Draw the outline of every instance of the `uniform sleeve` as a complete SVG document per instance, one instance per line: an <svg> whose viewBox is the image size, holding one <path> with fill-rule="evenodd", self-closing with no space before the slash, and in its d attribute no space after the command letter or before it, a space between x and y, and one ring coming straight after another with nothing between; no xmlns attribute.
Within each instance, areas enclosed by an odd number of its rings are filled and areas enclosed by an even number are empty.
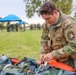
<svg viewBox="0 0 76 75"><path fill-rule="evenodd" d="M42 55L44 53L46 53L44 46L45 44L48 48L48 38L49 40L48 33L48 29L47 29L45 24L44 23L43 28L41 39L41 51Z"/></svg>
<svg viewBox="0 0 76 75"><path fill-rule="evenodd" d="M63 32L65 38L67 43L67 45L62 48L58 50L53 51L52 54L54 57L55 58L63 57L67 55L67 56L73 54L71 53L75 53L76 51L76 28L74 20L67 20L64 25Z"/></svg>

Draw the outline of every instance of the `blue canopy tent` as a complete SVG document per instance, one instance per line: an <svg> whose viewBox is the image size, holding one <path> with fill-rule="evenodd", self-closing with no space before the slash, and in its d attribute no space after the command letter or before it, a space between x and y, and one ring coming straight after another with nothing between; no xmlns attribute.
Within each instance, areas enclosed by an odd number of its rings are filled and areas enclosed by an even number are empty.
<svg viewBox="0 0 76 75"><path fill-rule="evenodd" d="M17 21L22 21L18 16L11 14L7 16L1 19L0 18L0 22L6 22Z"/></svg>
<svg viewBox="0 0 76 75"><path fill-rule="evenodd" d="M0 18L0 22L7 22L7 32L10 32L11 29L9 28L11 28L10 23L10 22L15 21L20 21L21 22L22 21L18 16L11 14L7 16L1 19ZM18 31L18 26L16 24L15 28L16 26L16 31ZM12 29L14 29L13 27Z"/></svg>

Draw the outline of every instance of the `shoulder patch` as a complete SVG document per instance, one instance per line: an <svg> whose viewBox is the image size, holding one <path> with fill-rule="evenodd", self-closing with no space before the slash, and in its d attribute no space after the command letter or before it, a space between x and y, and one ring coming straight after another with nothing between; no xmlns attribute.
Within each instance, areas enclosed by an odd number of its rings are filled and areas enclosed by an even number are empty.
<svg viewBox="0 0 76 75"><path fill-rule="evenodd" d="M67 34L68 39L70 40L74 40L75 38L74 32L73 31L69 31Z"/></svg>

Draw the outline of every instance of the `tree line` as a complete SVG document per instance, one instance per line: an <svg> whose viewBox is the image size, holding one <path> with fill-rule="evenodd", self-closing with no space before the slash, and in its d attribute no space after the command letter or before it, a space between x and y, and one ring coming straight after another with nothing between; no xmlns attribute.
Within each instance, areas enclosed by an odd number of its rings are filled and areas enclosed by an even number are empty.
<svg viewBox="0 0 76 75"><path fill-rule="evenodd" d="M38 12L40 8L43 3L49 1L53 1L58 9L62 11L62 12L66 14L70 14L72 12L73 6L72 7L73 0L24 0L25 6L26 10L25 8L26 15L29 19L30 18L36 14L38 14Z"/></svg>

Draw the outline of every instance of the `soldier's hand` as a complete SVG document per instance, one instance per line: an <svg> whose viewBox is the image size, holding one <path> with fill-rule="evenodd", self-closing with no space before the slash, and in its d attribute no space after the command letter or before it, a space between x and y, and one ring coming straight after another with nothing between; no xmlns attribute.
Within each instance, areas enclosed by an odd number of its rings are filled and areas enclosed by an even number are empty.
<svg viewBox="0 0 76 75"><path fill-rule="evenodd" d="M51 61L49 60L53 59L52 53L48 53L46 54L42 54L40 58L41 60L41 62Z"/></svg>
<svg viewBox="0 0 76 75"><path fill-rule="evenodd" d="M44 62L44 58L45 54L43 54L40 56L41 64Z"/></svg>

